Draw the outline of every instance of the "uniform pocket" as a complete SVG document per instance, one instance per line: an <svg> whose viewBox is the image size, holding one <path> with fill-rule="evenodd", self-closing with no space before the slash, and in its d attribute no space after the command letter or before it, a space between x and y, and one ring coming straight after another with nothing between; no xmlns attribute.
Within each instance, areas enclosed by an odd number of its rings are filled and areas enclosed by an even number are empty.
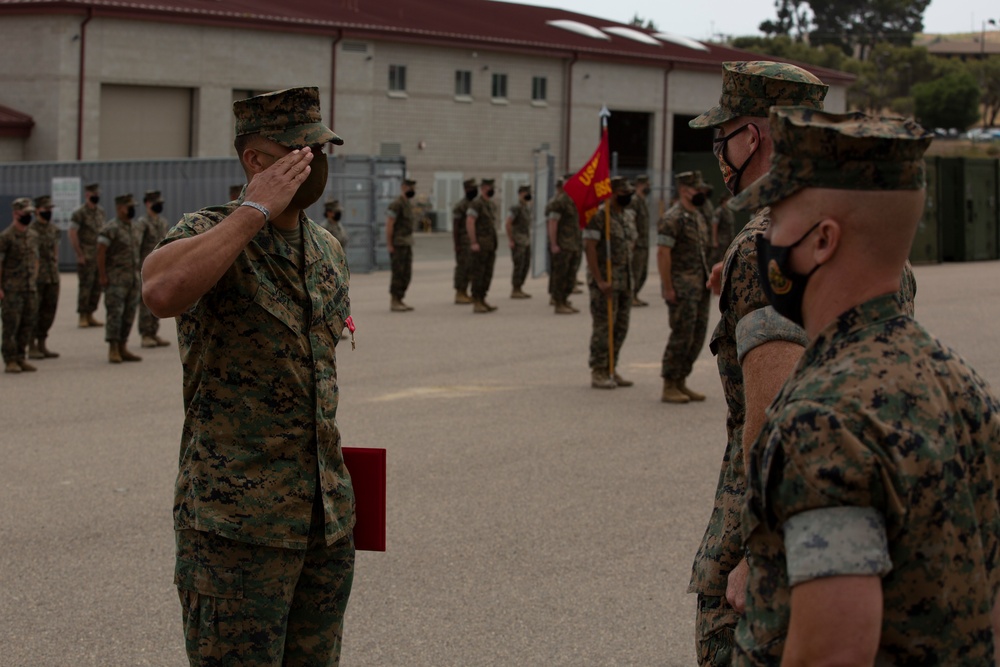
<svg viewBox="0 0 1000 667"><path fill-rule="evenodd" d="M244 627L241 601L244 595L243 586L243 575L241 569L212 567L190 561L177 559L174 581L178 589L182 609L187 653L192 664L207 663L225 665L241 665Z"/></svg>

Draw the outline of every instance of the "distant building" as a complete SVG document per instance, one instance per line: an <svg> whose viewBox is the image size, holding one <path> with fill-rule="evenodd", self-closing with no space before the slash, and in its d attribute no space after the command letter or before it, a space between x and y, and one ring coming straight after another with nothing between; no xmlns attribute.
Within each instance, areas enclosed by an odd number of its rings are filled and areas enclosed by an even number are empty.
<svg viewBox="0 0 1000 667"><path fill-rule="evenodd" d="M956 58L964 61L981 59L985 57L1000 55L1000 41L991 38L994 32L986 35L972 35L959 38L940 35L926 35L914 41L914 46L923 46L932 55L950 58Z"/></svg>

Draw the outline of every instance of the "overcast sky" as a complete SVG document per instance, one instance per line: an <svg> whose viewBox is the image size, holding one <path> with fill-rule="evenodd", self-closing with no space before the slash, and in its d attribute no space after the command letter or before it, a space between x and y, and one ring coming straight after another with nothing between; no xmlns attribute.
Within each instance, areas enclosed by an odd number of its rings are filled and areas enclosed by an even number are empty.
<svg viewBox="0 0 1000 667"><path fill-rule="evenodd" d="M775 17L774 0L712 0L708 2L635 0L616 1L604 0L514 0L518 3L562 8L567 10L626 23L636 14L654 21L659 29L692 38L706 40L714 33L739 36L757 33L757 26L764 20ZM982 21L991 18L1000 20L1000 4L993 0L932 0L924 14L924 31L934 33L951 33L977 31L981 29Z"/></svg>

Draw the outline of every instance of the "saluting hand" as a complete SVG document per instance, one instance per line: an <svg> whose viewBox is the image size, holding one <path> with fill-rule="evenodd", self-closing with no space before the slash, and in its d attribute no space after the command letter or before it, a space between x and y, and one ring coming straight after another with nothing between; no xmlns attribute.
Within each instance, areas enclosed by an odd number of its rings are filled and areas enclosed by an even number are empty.
<svg viewBox="0 0 1000 667"><path fill-rule="evenodd" d="M314 156L309 146L293 151L279 160L263 171L253 176L246 189L245 200L261 204L270 211L272 219L284 212L293 196L312 170L310 164Z"/></svg>

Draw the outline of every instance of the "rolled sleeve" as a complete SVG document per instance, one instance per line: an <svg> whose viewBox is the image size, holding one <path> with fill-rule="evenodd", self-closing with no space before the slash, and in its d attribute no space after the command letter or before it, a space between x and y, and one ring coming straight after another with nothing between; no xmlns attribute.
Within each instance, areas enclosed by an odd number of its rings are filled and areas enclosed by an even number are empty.
<svg viewBox="0 0 1000 667"><path fill-rule="evenodd" d="M396 211L392 209L387 209L386 214L387 219L391 220L395 220L399 217Z"/></svg>
<svg viewBox="0 0 1000 667"><path fill-rule="evenodd" d="M884 576L892 570L884 519L881 513L871 507L844 506L822 508L806 511L792 516L784 523L784 537L788 580L791 586L820 578L834 576Z"/></svg>
<svg viewBox="0 0 1000 667"><path fill-rule="evenodd" d="M738 360L741 365L746 355L752 350L766 343L776 341L785 341L794 343L805 347L808 343L808 339L803 328L777 313L772 306L767 306L752 311L739 320L736 326L736 337Z"/></svg>
<svg viewBox="0 0 1000 667"><path fill-rule="evenodd" d="M100 235L97 239L97 244L106 246L110 246L113 240L104 235Z"/></svg>
<svg viewBox="0 0 1000 667"><path fill-rule="evenodd" d="M554 221L558 222L561 218L561 213L554 211L547 213L547 220L551 222Z"/></svg>
<svg viewBox="0 0 1000 667"><path fill-rule="evenodd" d="M601 231L590 229L582 229L582 238L586 240L592 240L599 241L602 237Z"/></svg>
<svg viewBox="0 0 1000 667"><path fill-rule="evenodd" d="M469 208L466 212L466 216L469 217L473 217L471 218L476 219L480 216L479 215L477 210L473 208Z"/></svg>
<svg viewBox="0 0 1000 667"><path fill-rule="evenodd" d="M673 248L676 243L676 238L672 236L663 234L657 234L657 245L659 246Z"/></svg>

